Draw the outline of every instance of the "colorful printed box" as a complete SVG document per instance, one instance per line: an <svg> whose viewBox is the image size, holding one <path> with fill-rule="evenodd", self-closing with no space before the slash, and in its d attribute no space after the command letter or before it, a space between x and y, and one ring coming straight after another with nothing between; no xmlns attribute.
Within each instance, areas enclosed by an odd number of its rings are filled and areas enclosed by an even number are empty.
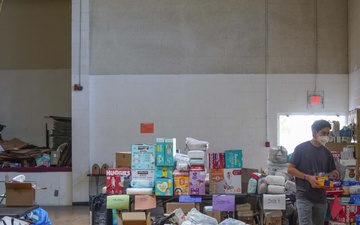
<svg viewBox="0 0 360 225"><path fill-rule="evenodd" d="M173 178L173 169L175 168L171 167L156 167L155 170L155 178Z"/></svg>
<svg viewBox="0 0 360 225"><path fill-rule="evenodd" d="M341 209L340 213L332 220L336 222L349 223L355 223L356 221L356 215L359 214L360 214L360 205L350 204L341 204Z"/></svg>
<svg viewBox="0 0 360 225"><path fill-rule="evenodd" d="M124 191L124 183L125 177L130 177L131 175L131 170L128 168L115 168L111 169L107 169L106 172L106 181L107 193L110 194L125 194Z"/></svg>
<svg viewBox="0 0 360 225"><path fill-rule="evenodd" d="M242 168L242 150L225 150L225 168Z"/></svg>
<svg viewBox="0 0 360 225"><path fill-rule="evenodd" d="M165 138L156 138L156 155L155 153L156 160L155 165L158 166L165 166Z"/></svg>
<svg viewBox="0 0 360 225"><path fill-rule="evenodd" d="M154 186L155 170L131 170L132 178L131 176L131 181L130 183L132 187L143 188L155 187Z"/></svg>
<svg viewBox="0 0 360 225"><path fill-rule="evenodd" d="M174 166L174 157L176 153L176 138L165 138L165 166Z"/></svg>
<svg viewBox="0 0 360 225"><path fill-rule="evenodd" d="M173 194L173 179L167 178L156 178L155 181L155 195L158 196L172 196Z"/></svg>
<svg viewBox="0 0 360 225"><path fill-rule="evenodd" d="M190 191L189 182L189 176L175 176L174 179L174 195L189 195L189 189Z"/></svg>
<svg viewBox="0 0 360 225"><path fill-rule="evenodd" d="M223 153L209 153L208 156L208 165L210 169L220 169L225 168L225 154Z"/></svg>
<svg viewBox="0 0 360 225"><path fill-rule="evenodd" d="M241 173L241 169L210 169L210 182L209 186L210 194L238 194L242 193L242 184Z"/></svg>
<svg viewBox="0 0 360 225"><path fill-rule="evenodd" d="M205 181L206 175L205 171L191 171L189 172L190 182L190 195L205 195Z"/></svg>
<svg viewBox="0 0 360 225"><path fill-rule="evenodd" d="M134 169L138 170L155 169L155 145L132 145L132 155L131 160L132 158L131 168Z"/></svg>

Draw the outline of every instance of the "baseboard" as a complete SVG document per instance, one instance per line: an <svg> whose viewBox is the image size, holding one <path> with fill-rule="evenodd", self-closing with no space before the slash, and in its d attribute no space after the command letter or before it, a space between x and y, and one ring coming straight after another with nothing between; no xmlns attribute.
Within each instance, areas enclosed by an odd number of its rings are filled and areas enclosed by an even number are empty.
<svg viewBox="0 0 360 225"><path fill-rule="evenodd" d="M89 202L72 202L72 206L89 206Z"/></svg>

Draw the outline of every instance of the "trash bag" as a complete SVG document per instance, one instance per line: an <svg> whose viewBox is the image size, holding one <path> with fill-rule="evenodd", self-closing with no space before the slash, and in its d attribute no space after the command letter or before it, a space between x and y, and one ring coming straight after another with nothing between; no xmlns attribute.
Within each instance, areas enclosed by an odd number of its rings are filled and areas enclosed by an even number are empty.
<svg viewBox="0 0 360 225"><path fill-rule="evenodd" d="M52 223L49 218L48 215L47 211L41 208L36 208L38 209L35 209L25 215L24 218L25 219L32 221L31 224L36 225L52 225Z"/></svg>

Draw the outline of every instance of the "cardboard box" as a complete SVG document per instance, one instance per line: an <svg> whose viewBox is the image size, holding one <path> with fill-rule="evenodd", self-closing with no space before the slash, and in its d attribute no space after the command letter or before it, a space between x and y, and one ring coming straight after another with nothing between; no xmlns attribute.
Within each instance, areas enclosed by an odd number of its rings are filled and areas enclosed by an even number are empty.
<svg viewBox="0 0 360 225"><path fill-rule="evenodd" d="M155 195L158 196L172 196L173 194L174 189L173 188L173 179L169 178L156 178L155 181Z"/></svg>
<svg viewBox="0 0 360 225"><path fill-rule="evenodd" d="M130 168L114 168L110 169L107 169L106 172L106 181L107 193L110 194L125 194L124 191L124 182L126 177L130 178L131 174L131 172Z"/></svg>
<svg viewBox="0 0 360 225"><path fill-rule="evenodd" d="M165 166L165 138L156 138L156 152L155 154L156 158L155 165L158 166Z"/></svg>
<svg viewBox="0 0 360 225"><path fill-rule="evenodd" d="M131 168L135 170L149 170L147 169L154 170L155 168L155 145L132 145L131 165Z"/></svg>
<svg viewBox="0 0 360 225"><path fill-rule="evenodd" d="M251 174L255 172L258 172L258 169L246 168L242 168L241 171L241 180L242 186L241 185L242 190L242 193L246 193L248 192L247 190L250 177L251 179Z"/></svg>
<svg viewBox="0 0 360 225"><path fill-rule="evenodd" d="M117 216L117 221L118 225L151 225L150 216L150 214L146 215L145 212L124 212L119 216L121 217Z"/></svg>
<svg viewBox="0 0 360 225"><path fill-rule="evenodd" d="M35 189L32 187L32 183L7 183L9 182L5 183L6 191L6 206L31 206L35 205Z"/></svg>
<svg viewBox="0 0 360 225"><path fill-rule="evenodd" d="M255 223L255 222L252 216L248 217L238 217L238 220L243 222L247 224L248 225L254 225Z"/></svg>
<svg viewBox="0 0 360 225"><path fill-rule="evenodd" d="M130 185L133 187L143 188L154 187L154 181L155 171L153 170L131 170L131 174L132 176Z"/></svg>
<svg viewBox="0 0 360 225"><path fill-rule="evenodd" d="M216 219L218 223L221 223L222 220L221 215L221 211L205 211L204 213L209 216Z"/></svg>
<svg viewBox="0 0 360 225"><path fill-rule="evenodd" d="M131 167L131 152L116 152L116 168L127 167Z"/></svg>
<svg viewBox="0 0 360 225"><path fill-rule="evenodd" d="M173 178L173 173L174 167L158 167L158 165L155 169L155 178Z"/></svg>
<svg viewBox="0 0 360 225"><path fill-rule="evenodd" d="M225 150L225 168L242 168L242 150Z"/></svg>
<svg viewBox="0 0 360 225"><path fill-rule="evenodd" d="M210 194L238 194L242 193L242 177L241 173L242 173L241 169L210 169L210 187L209 185L210 190Z"/></svg>
<svg viewBox="0 0 360 225"><path fill-rule="evenodd" d="M189 195L190 190L189 183L189 176L175 176L174 179L174 195Z"/></svg>
<svg viewBox="0 0 360 225"><path fill-rule="evenodd" d="M185 215L186 214L192 209L195 208L199 210L199 204L193 203L185 203L173 202L170 202L166 203L166 213L170 213L179 208L181 208Z"/></svg>
<svg viewBox="0 0 360 225"><path fill-rule="evenodd" d="M205 195L205 183L206 175L205 171L191 171L189 172L190 184L190 195Z"/></svg>
<svg viewBox="0 0 360 225"><path fill-rule="evenodd" d="M165 138L165 150L164 154L165 160L165 166L170 166L170 167L174 166L175 161L174 157L176 153L176 138Z"/></svg>
<svg viewBox="0 0 360 225"><path fill-rule="evenodd" d="M282 225L282 218L280 217L265 217L265 225Z"/></svg>
<svg viewBox="0 0 360 225"><path fill-rule="evenodd" d="M225 168L225 153L209 153L208 156L208 165L210 169L221 169Z"/></svg>

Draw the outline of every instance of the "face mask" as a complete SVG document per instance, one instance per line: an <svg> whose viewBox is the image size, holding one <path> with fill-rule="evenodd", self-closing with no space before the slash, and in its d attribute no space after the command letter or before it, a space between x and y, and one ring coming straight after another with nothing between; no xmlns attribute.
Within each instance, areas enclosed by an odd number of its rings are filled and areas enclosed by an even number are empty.
<svg viewBox="0 0 360 225"><path fill-rule="evenodd" d="M322 145L324 145L329 141L329 137L327 136L318 136L316 140Z"/></svg>

